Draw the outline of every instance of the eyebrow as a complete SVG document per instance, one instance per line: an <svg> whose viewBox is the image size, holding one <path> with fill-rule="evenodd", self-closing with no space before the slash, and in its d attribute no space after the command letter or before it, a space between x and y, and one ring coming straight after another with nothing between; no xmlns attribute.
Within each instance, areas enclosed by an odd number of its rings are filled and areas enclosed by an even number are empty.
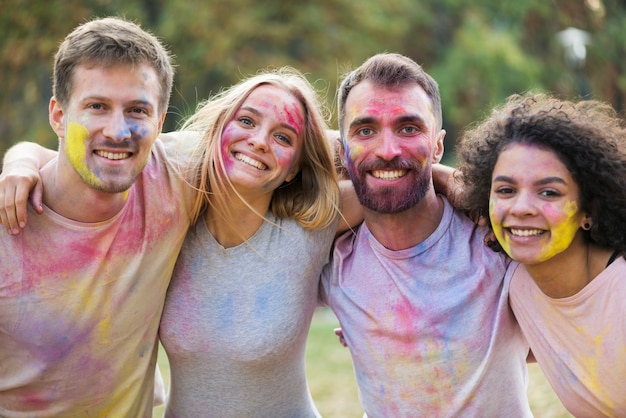
<svg viewBox="0 0 626 418"><path fill-rule="evenodd" d="M411 122L423 127L425 126L424 118L418 115L412 114L401 116L394 120L394 124ZM372 124L376 123L376 118L368 116L357 118L349 124L349 129L363 125Z"/></svg>
<svg viewBox="0 0 626 418"><path fill-rule="evenodd" d="M261 117L263 116L261 112L255 108L247 106L242 106L244 107L240 107L239 111L247 111L256 115L257 116ZM279 123L280 126L293 132L296 136L299 135L297 129L296 131L295 127L290 124L284 123Z"/></svg>
<svg viewBox="0 0 626 418"><path fill-rule="evenodd" d="M110 97L98 95L89 95L91 96L86 96L79 99L79 103L98 102L105 103L109 103L113 101ZM140 106L150 108L154 107L152 103L146 100L136 99L124 102L124 106Z"/></svg>
<svg viewBox="0 0 626 418"><path fill-rule="evenodd" d="M566 185L566 182L560 177L553 176L551 177L546 177L539 180L533 183L535 185L544 185L553 183L557 183L561 184ZM495 177L492 182L506 182L515 184L519 183L516 180L508 176L501 175Z"/></svg>

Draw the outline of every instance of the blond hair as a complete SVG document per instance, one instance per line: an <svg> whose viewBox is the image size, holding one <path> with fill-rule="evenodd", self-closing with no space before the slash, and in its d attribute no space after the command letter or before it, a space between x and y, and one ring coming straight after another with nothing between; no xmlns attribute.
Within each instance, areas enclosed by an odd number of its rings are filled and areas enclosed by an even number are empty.
<svg viewBox="0 0 626 418"><path fill-rule="evenodd" d="M193 206L192 216L195 222L204 210L209 210L231 224L235 221L229 216L228 203L226 197L230 191L235 191L241 200L248 204L242 196L237 193L229 179L220 174L226 172L220 149L221 135L227 123L233 119L237 111L253 90L263 85L271 85L284 89L297 98L304 108L305 127L303 135L303 148L298 166L300 170L295 179L274 190L269 208L277 218L294 218L306 229L320 229L330 226L338 214L340 197L333 160L325 136L327 126L322 107L312 86L301 73L291 67L283 67L276 70L269 70L250 77L216 95L205 102L200 104L197 111L185 123L181 129L199 132L201 139L193 154L185 176L198 193ZM267 214L259 214L262 218Z"/></svg>

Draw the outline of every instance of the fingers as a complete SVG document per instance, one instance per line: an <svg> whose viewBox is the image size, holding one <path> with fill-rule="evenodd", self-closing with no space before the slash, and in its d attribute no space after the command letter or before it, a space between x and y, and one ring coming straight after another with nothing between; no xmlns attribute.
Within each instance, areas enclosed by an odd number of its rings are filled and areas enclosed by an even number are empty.
<svg viewBox="0 0 626 418"><path fill-rule="evenodd" d="M14 181L5 177L0 183L0 221L9 234L18 235L22 229L26 227L27 221L27 206L29 199L30 189L33 183L24 181ZM43 213L42 204L43 187L40 181L35 181L32 195L30 195L30 201L34 209L39 213Z"/></svg>
<svg viewBox="0 0 626 418"><path fill-rule="evenodd" d="M26 226L27 220L27 206L29 198L30 187L20 182L15 189L13 207L14 205L14 219L12 223L10 218L9 220L11 224L22 229Z"/></svg>
<svg viewBox="0 0 626 418"><path fill-rule="evenodd" d="M0 208L0 219L3 225L10 234L17 235L20 231L19 218L16 205L20 205L16 200L17 192L16 188L8 185L7 185L2 189L0 191L0 203L3 205ZM25 212L22 216L22 220L25 226Z"/></svg>
<svg viewBox="0 0 626 418"><path fill-rule="evenodd" d="M43 208L42 204L43 196L43 186L40 180L35 186L35 187L31 193L30 198L30 202L35 211L40 214L43 213Z"/></svg>
<svg viewBox="0 0 626 418"><path fill-rule="evenodd" d="M348 346L343 335L343 332L341 328L336 328L332 331L334 331L334 334L338 336L340 344L346 347Z"/></svg>

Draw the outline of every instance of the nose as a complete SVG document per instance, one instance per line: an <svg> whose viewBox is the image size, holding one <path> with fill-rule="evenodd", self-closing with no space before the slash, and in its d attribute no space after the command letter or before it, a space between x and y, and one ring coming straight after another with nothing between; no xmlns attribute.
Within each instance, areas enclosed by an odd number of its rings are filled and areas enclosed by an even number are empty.
<svg viewBox="0 0 626 418"><path fill-rule="evenodd" d="M250 147L254 149L262 152L266 152L269 148L269 139L270 133L263 131L258 131L253 133L248 137L247 142Z"/></svg>
<svg viewBox="0 0 626 418"><path fill-rule="evenodd" d="M401 149L399 143L391 131L387 130L382 130L378 144L375 152L378 157L386 161L390 161L401 154Z"/></svg>
<svg viewBox="0 0 626 418"><path fill-rule="evenodd" d="M107 121L104 128L103 132L106 137L116 142L121 142L130 138L131 136L131 125L125 116L123 112L111 112L110 116Z"/></svg>
<svg viewBox="0 0 626 418"><path fill-rule="evenodd" d="M511 203L511 214L518 216L525 216L537 214L535 201L534 196L531 192L523 191L518 191Z"/></svg>

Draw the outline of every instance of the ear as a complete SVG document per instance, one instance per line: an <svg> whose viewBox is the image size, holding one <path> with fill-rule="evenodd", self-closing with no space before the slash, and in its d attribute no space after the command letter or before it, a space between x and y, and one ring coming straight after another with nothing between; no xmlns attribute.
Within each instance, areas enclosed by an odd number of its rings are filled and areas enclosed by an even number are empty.
<svg viewBox="0 0 626 418"><path fill-rule="evenodd" d="M51 97L49 104L49 122L52 128L60 139L65 137L65 113L63 107L59 101L57 101L55 97Z"/></svg>
<svg viewBox="0 0 626 418"><path fill-rule="evenodd" d="M300 169L299 164L292 169L285 179L285 182L289 183L290 182L295 178L300 171Z"/></svg>
<svg viewBox="0 0 626 418"><path fill-rule="evenodd" d="M446 133L446 131L442 129L437 135L434 146L432 159L432 163L435 164L440 162L443 156L444 150L444 140Z"/></svg>
<svg viewBox="0 0 626 418"><path fill-rule="evenodd" d="M584 216L581 220L579 224L579 225L583 230L588 231L590 230L593 225L593 221L592 217L588 216Z"/></svg>
<svg viewBox="0 0 626 418"><path fill-rule="evenodd" d="M166 112L163 112L160 117L159 119L157 132L158 132L159 136L162 131L163 126L166 115Z"/></svg>

